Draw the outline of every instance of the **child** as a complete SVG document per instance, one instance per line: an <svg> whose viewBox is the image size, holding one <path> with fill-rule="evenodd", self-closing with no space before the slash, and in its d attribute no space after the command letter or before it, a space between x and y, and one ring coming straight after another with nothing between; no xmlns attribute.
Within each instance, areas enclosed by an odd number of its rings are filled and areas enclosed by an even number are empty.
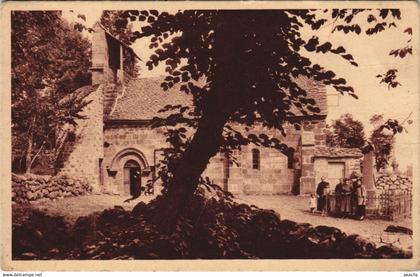
<svg viewBox="0 0 420 277"><path fill-rule="evenodd" d="M311 213L314 213L315 211L315 209L317 205L317 200L313 194L310 195L309 205Z"/></svg>

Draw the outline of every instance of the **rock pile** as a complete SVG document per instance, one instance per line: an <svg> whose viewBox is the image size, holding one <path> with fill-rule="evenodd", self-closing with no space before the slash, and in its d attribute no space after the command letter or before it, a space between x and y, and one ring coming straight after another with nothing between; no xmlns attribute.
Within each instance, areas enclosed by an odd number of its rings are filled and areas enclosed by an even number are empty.
<svg viewBox="0 0 420 277"><path fill-rule="evenodd" d="M16 203L25 203L41 199L51 199L51 200L74 196L83 195L92 192L92 188L87 181L74 179L63 176L53 176L55 177L38 175L20 175L12 174L12 201Z"/></svg>
<svg viewBox="0 0 420 277"><path fill-rule="evenodd" d="M303 259L350 258L411 258L413 253L388 245L378 246L358 235L348 235L336 228L327 226L313 226L307 223L298 223L288 220L281 220L279 215L272 211L237 203L227 196L220 190L210 190L200 187L171 234L162 233L155 225L151 223L158 203L164 199L159 197L148 204L140 202L132 211L128 211L119 206L79 218L73 226L68 227L60 218L50 217L36 213L26 223L13 225L13 259L23 260L34 259L161 259ZM42 224L36 223L41 220Z"/></svg>
<svg viewBox="0 0 420 277"><path fill-rule="evenodd" d="M396 194L405 193L411 193L412 191L412 181L410 178L402 176L394 175L386 176L388 175L384 175L379 177L378 177L375 182L376 187L379 191Z"/></svg>

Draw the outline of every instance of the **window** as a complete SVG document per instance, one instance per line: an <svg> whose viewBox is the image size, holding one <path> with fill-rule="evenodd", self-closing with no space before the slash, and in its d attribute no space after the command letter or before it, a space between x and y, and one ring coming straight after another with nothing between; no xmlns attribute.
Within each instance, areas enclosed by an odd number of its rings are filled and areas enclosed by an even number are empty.
<svg viewBox="0 0 420 277"><path fill-rule="evenodd" d="M252 168L255 169L260 169L260 151L257 149L252 149Z"/></svg>

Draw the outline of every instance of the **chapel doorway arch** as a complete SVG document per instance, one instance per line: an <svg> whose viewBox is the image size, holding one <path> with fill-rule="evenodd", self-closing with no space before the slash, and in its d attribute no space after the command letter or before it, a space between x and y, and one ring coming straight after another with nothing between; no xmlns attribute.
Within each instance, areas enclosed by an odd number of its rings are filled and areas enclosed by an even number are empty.
<svg viewBox="0 0 420 277"><path fill-rule="evenodd" d="M131 160L126 161L123 168L123 191L125 195L138 196L141 190L141 168L139 164L134 160L130 159Z"/></svg>
<svg viewBox="0 0 420 277"><path fill-rule="evenodd" d="M109 167L107 167L108 173L114 178L113 183L116 187L114 189L120 194L128 196L130 195L134 196L138 196L140 192L141 186L146 184L147 179L150 172L150 168L145 156L141 151L135 148L130 147L122 150L117 153L112 160Z"/></svg>

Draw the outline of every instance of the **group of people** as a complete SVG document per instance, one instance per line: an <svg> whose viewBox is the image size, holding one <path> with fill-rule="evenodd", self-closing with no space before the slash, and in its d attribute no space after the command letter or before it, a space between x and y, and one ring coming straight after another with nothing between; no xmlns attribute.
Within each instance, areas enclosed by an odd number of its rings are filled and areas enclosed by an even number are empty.
<svg viewBox="0 0 420 277"><path fill-rule="evenodd" d="M325 177L321 177L321 181L318 185L316 191L316 196L312 194L309 203L311 212L314 213L315 209L320 212L324 217L331 208L328 195L333 195L335 199L334 212L338 215L344 218L349 217L354 217L362 221L365 217L366 204L367 200L366 189L359 178L356 174L352 174L350 178L340 179L333 192L331 191L329 183L325 181Z"/></svg>

